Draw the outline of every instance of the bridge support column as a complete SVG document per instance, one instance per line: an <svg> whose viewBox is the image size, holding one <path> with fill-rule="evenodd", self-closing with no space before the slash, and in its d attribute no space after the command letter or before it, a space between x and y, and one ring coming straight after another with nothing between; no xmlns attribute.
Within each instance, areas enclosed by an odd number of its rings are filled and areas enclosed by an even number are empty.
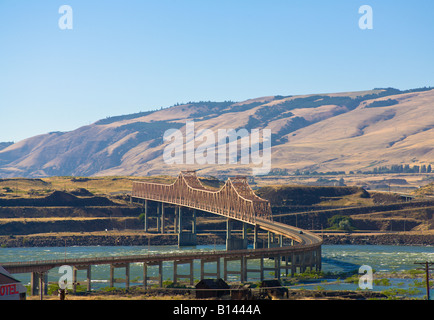
<svg viewBox="0 0 434 320"><path fill-rule="evenodd" d="M148 232L148 200L144 200L144 231L147 232Z"/></svg>
<svg viewBox="0 0 434 320"><path fill-rule="evenodd" d="M183 212L181 211L181 207L179 207L179 225L178 242L178 246L193 246L197 245L197 235L195 231L196 231L196 215L195 211L193 211L192 232L184 231L183 228Z"/></svg>
<svg viewBox="0 0 434 320"><path fill-rule="evenodd" d="M232 233L231 235L232 229L232 220L229 218L228 217L226 224L227 228L226 229L226 238L227 240L232 238Z"/></svg>
<svg viewBox="0 0 434 320"><path fill-rule="evenodd" d="M146 263L145 261L143 268L143 283L144 289L147 289L148 285L148 280L157 280L159 284L159 288L163 286L162 264L161 260L160 262L152 263ZM154 266L154 265L158 266L158 276L154 277L152 277L148 276L148 266Z"/></svg>
<svg viewBox="0 0 434 320"><path fill-rule="evenodd" d="M226 245L226 249L227 251L232 250L237 250L246 249L247 247L246 226L247 225L243 223L243 235L242 239L237 238L232 236L232 226L233 220L229 218L227 220L227 226Z"/></svg>
<svg viewBox="0 0 434 320"><path fill-rule="evenodd" d="M183 229L183 215L182 208L180 205L178 208L178 233L182 233Z"/></svg>
<svg viewBox="0 0 434 320"><path fill-rule="evenodd" d="M263 270L264 266L264 257L260 257L258 258L246 258L245 261L246 261L245 266L245 276L246 282L248 279L248 273L259 273L260 279L261 282L264 278L264 274ZM249 265L248 262L250 260L259 260L259 269L249 269L248 266Z"/></svg>
<svg viewBox="0 0 434 320"><path fill-rule="evenodd" d="M274 248L277 247L282 246L283 240L283 238L284 237L280 236L277 241L276 240L275 234L269 231L267 233L267 238L268 246L266 247L270 248Z"/></svg>
<svg viewBox="0 0 434 320"><path fill-rule="evenodd" d="M111 264L110 267L110 278L109 283L110 287L114 287L114 269L116 268L120 268L125 267L125 284L126 290L129 290L129 285L130 271L130 267L129 263L125 263L121 264Z"/></svg>
<svg viewBox="0 0 434 320"><path fill-rule="evenodd" d="M175 234L178 233L178 221L179 217L178 219L179 213L179 206L176 206L174 212L174 232Z"/></svg>
<svg viewBox="0 0 434 320"><path fill-rule="evenodd" d="M258 228L256 224L254 226L254 235L253 244L253 248L256 249L258 248Z"/></svg>
<svg viewBox="0 0 434 320"><path fill-rule="evenodd" d="M37 295L39 294L42 300L43 294L47 295L48 293L48 276L47 272L32 272L31 275L31 295Z"/></svg>
<svg viewBox="0 0 434 320"><path fill-rule="evenodd" d="M279 256L275 256L274 258L275 266L274 270L275 276L279 281L281 277L280 278L281 264L281 257Z"/></svg>
<svg viewBox="0 0 434 320"><path fill-rule="evenodd" d="M77 276L77 271L80 270L86 270L87 287L87 291L91 291L91 265L87 265L83 266L74 266L73 269L73 280L72 278L73 286L73 293L76 293L77 283L78 285Z"/></svg>
<svg viewBox="0 0 434 320"><path fill-rule="evenodd" d="M302 252L301 255L300 272L300 273L304 273L306 270L306 252Z"/></svg>
<svg viewBox="0 0 434 320"><path fill-rule="evenodd" d="M296 272L295 257L296 257L294 253L292 253L291 256L291 277L294 277Z"/></svg>
<svg viewBox="0 0 434 320"><path fill-rule="evenodd" d="M164 203L161 203L161 233L165 234L165 210Z"/></svg>
<svg viewBox="0 0 434 320"><path fill-rule="evenodd" d="M74 266L73 269L73 280L72 278L73 284L73 293L76 293L77 283L77 274L78 268Z"/></svg>
<svg viewBox="0 0 434 320"><path fill-rule="evenodd" d="M110 270L109 283L109 287L114 287L114 266L112 265L110 265Z"/></svg>
<svg viewBox="0 0 434 320"><path fill-rule="evenodd" d="M267 244L268 242L267 247L270 248L271 246L271 232L268 231L267 234Z"/></svg>
<svg viewBox="0 0 434 320"><path fill-rule="evenodd" d="M87 268L87 291L89 291L90 293L91 289L91 265L88 265Z"/></svg>
<svg viewBox="0 0 434 320"><path fill-rule="evenodd" d="M289 258L290 260L289 256L284 256L285 266L281 267L285 269L285 276L288 277L288 269L290 268L289 265Z"/></svg>
<svg viewBox="0 0 434 320"><path fill-rule="evenodd" d="M192 233L196 235L197 234L196 227L196 209L193 209L192 227Z"/></svg>
<svg viewBox="0 0 434 320"><path fill-rule="evenodd" d="M38 294L38 290L39 274L38 272L32 272L31 275L31 295L36 295Z"/></svg>
<svg viewBox="0 0 434 320"><path fill-rule="evenodd" d="M247 276L246 259L243 255L239 257L235 258L224 258L224 280L227 281L229 273L230 274L239 275L240 277L240 282L244 282L247 280ZM231 261L240 261L240 270L228 270L228 262Z"/></svg>
<svg viewBox="0 0 434 320"><path fill-rule="evenodd" d="M157 203L157 216L156 220L157 226L157 233L161 233L161 220L160 211L160 207Z"/></svg>
<svg viewBox="0 0 434 320"><path fill-rule="evenodd" d="M220 258L215 258L217 259L201 259L201 279L203 279L208 276L215 277L218 279L220 278ZM208 263L213 263L215 262L216 264L216 271L215 273L211 272L205 272L205 264Z"/></svg>
<svg viewBox="0 0 434 320"><path fill-rule="evenodd" d="M317 271L321 271L321 247L317 247L319 248L315 251L315 270Z"/></svg>
<svg viewBox="0 0 434 320"><path fill-rule="evenodd" d="M243 248L246 249L247 249L248 244L247 223L243 222L242 234L243 244Z"/></svg>
<svg viewBox="0 0 434 320"><path fill-rule="evenodd" d="M128 262L125 266L125 287L128 292L130 285L130 265Z"/></svg>
<svg viewBox="0 0 434 320"><path fill-rule="evenodd" d="M174 283L178 283L178 279L182 278L186 278L189 279L189 284L192 285L193 285L194 280L193 271L194 271L193 264L193 260L188 260L184 261L174 261L173 270L173 281ZM180 265L181 264L189 264L190 270L188 275L182 274L178 274L178 265Z"/></svg>

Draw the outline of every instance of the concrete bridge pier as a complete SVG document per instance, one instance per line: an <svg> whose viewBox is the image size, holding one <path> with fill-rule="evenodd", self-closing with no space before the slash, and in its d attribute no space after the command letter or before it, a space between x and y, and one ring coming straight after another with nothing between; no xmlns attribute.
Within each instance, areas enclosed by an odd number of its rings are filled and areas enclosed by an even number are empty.
<svg viewBox="0 0 434 320"><path fill-rule="evenodd" d="M164 203L161 203L161 231L164 235L166 233L165 230L165 207Z"/></svg>
<svg viewBox="0 0 434 320"><path fill-rule="evenodd" d="M245 271L246 275L245 275L247 280L247 273L259 273L260 278L260 282L264 280L264 257L260 257L260 258L246 258ZM248 261L251 260L257 260L259 259L259 269L254 269L248 268Z"/></svg>
<svg viewBox="0 0 434 320"><path fill-rule="evenodd" d="M166 233L165 222L165 207L164 203L157 203L157 232L160 233L164 234Z"/></svg>
<svg viewBox="0 0 434 320"><path fill-rule="evenodd" d="M177 206L176 206L174 210L174 231L173 231L176 235L179 232L178 228L179 212L179 208L181 207Z"/></svg>
<svg viewBox="0 0 434 320"><path fill-rule="evenodd" d="M78 285L77 276L77 271L80 270L86 270L87 286L87 291L91 291L91 265L86 265L84 266L74 266L73 269L73 293L76 293L77 283Z"/></svg>
<svg viewBox="0 0 434 320"><path fill-rule="evenodd" d="M144 200L144 232L148 232L148 200Z"/></svg>
<svg viewBox="0 0 434 320"><path fill-rule="evenodd" d="M163 270L162 265L162 261L158 261L160 262L150 263L146 263L145 261L143 268L143 283L144 289L147 289L148 285L148 280L157 280L159 284L159 287L163 287L163 276L162 272ZM151 266L158 266L158 275L154 277L149 276L148 273L148 267Z"/></svg>
<svg viewBox="0 0 434 320"><path fill-rule="evenodd" d="M226 243L226 249L227 251L232 250L236 250L247 249L247 243L248 245L247 236L247 224L243 222L242 238L241 239L237 238L232 235L233 221L231 218L228 218L227 221Z"/></svg>
<svg viewBox="0 0 434 320"><path fill-rule="evenodd" d="M273 233L272 232L268 232L267 234L267 238L268 248L272 248L281 247L283 246L283 236L281 235L277 236Z"/></svg>
<svg viewBox="0 0 434 320"><path fill-rule="evenodd" d="M221 272L220 269L220 258L215 258L217 259L201 259L201 267L200 271L201 279L203 279L206 277L214 277L219 280ZM216 263L216 272L205 272L205 264L209 264L210 263Z"/></svg>
<svg viewBox="0 0 434 320"><path fill-rule="evenodd" d="M181 206L178 206L178 245L179 247L184 246L193 246L197 245L196 221L196 210L193 210L192 224L192 228L191 232L185 231L184 232L183 216L183 212Z"/></svg>
<svg viewBox="0 0 434 320"><path fill-rule="evenodd" d="M192 285L193 285L194 281L194 277L193 275L194 271L193 264L193 260L181 260L177 261L175 260L173 264L173 281L174 283L178 283L178 279L185 278L189 279L189 284ZM178 271L178 265L182 265L180 264L188 264L189 266L189 274L179 274Z"/></svg>
<svg viewBox="0 0 434 320"><path fill-rule="evenodd" d="M157 228L157 233L161 233L161 217L160 210L160 206L157 202L157 210L156 214L157 214L156 220Z"/></svg>
<svg viewBox="0 0 434 320"><path fill-rule="evenodd" d="M129 290L129 285L130 271L130 267L129 263L123 263L121 264L111 264L110 267L110 276L109 285L110 287L114 287L114 269L117 268L125 268L125 286L126 290Z"/></svg>
<svg viewBox="0 0 434 320"><path fill-rule="evenodd" d="M40 295L41 299L44 294L47 295L48 293L48 273L46 272L32 272L31 275L31 295Z"/></svg>
<svg viewBox="0 0 434 320"><path fill-rule="evenodd" d="M247 267L246 269L247 264L247 260L245 256L239 256L241 257L231 258L224 258L224 280L227 281L228 279L228 275L234 274L235 275L239 275L240 279L241 282L245 282L247 279ZM238 270L229 270L228 267L228 262L232 262L230 261L239 261L240 263L240 269Z"/></svg>
<svg viewBox="0 0 434 320"><path fill-rule="evenodd" d="M164 203L157 203L156 212L156 223L157 233L166 233L165 218L165 207ZM148 200L145 199L142 204L144 209L144 232L149 232L149 205Z"/></svg>
<svg viewBox="0 0 434 320"><path fill-rule="evenodd" d="M321 271L322 266L321 262L322 264L321 253L321 246L319 246L316 251L316 271Z"/></svg>
<svg viewBox="0 0 434 320"><path fill-rule="evenodd" d="M254 234L253 243L253 249L257 249L258 247L258 227L255 223L254 227L254 231L253 229Z"/></svg>

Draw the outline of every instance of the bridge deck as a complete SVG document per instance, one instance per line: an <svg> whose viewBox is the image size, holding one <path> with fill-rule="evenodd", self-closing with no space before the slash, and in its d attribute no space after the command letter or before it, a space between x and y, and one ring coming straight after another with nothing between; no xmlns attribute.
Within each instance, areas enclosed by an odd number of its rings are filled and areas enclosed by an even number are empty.
<svg viewBox="0 0 434 320"><path fill-rule="evenodd" d="M82 266L92 265L136 263L151 263L163 261L177 261L201 259L202 260L210 260L218 258L238 258L242 256L249 258L257 258L274 256L278 255L282 256L306 251L308 249L314 249L317 245L295 245L288 247L283 247L239 250L225 251L216 251L181 253L158 254L142 255L133 255L105 257L82 258L72 259L43 260L35 261L11 262L2 263L2 266L11 273L25 273L38 271L41 272L64 265L75 266L77 267Z"/></svg>

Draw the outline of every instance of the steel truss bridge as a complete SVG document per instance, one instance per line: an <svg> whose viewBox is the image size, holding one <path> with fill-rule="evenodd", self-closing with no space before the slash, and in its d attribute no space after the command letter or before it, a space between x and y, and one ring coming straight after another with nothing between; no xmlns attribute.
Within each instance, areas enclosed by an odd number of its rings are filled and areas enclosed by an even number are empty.
<svg viewBox="0 0 434 320"><path fill-rule="evenodd" d="M178 229L174 229L180 236L182 232L181 207L211 213L225 217L230 221L235 220L241 221L244 225L252 225L254 229L254 240L253 249L247 249L246 241L241 242L241 246L224 251L196 252L169 254L137 255L125 256L17 262L2 263L3 267L11 273L31 273L31 285L33 294L47 292L47 272L51 269L65 265L73 267L73 276L74 292L77 281L77 270L87 270L87 289L91 291L91 265L110 264L110 286L113 286L114 280L113 276L115 268L125 268L126 287L129 288L129 263L143 263L143 284L146 289L149 280L157 281L162 287L163 275L162 262L173 262L173 281L177 282L180 278L187 278L192 286L193 282L194 261L200 261L200 277L221 277L222 268L225 281L230 274L238 275L241 281L247 281L249 273L258 273L261 280L266 276L265 271L274 271L274 277L280 279L282 272L293 275L297 272L303 272L308 268L312 270L321 270L321 252L322 238L315 234L292 226L273 221L271 209L269 202L257 196L249 186L246 177L239 177L229 178L223 187L216 191L210 190L203 186L194 171L182 171L174 183L170 184L165 184L141 182L134 182L131 195L131 202L144 207L146 213L148 201L157 202L161 207L161 214L164 215L164 204L178 207L179 218ZM257 245L257 232L259 228L268 232L268 245L261 248ZM190 264L190 273L186 275L177 273L180 264ZM229 270L228 262L236 260L240 262L239 270ZM147 268L152 266L156 266L158 270L158 276L151 276ZM259 267L253 268L249 265L249 260L259 260ZM273 267L265 266L264 260L274 259ZM215 264L215 271L206 271L206 264ZM278 242L270 242L270 235L279 237ZM227 243L232 239L228 222ZM284 242L284 238L289 239L289 244Z"/></svg>

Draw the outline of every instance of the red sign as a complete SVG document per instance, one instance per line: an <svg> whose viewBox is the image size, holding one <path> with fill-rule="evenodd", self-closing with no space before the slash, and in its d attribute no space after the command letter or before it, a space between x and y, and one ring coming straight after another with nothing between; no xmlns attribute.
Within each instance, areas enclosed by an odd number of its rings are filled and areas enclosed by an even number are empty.
<svg viewBox="0 0 434 320"><path fill-rule="evenodd" d="M19 294L19 292L16 287L16 284L9 284L5 285L1 285L0 288L0 296L11 295L15 294Z"/></svg>

